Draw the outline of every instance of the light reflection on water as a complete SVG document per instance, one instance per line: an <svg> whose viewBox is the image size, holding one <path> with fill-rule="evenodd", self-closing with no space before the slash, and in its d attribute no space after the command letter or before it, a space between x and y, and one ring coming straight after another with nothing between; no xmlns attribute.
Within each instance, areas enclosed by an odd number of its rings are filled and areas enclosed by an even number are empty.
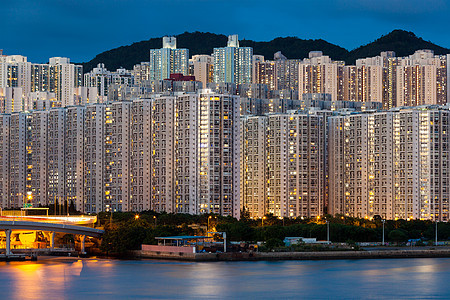
<svg viewBox="0 0 450 300"><path fill-rule="evenodd" d="M1 299L42 299L155 298L161 299L188 298L341 298L450 298L450 288L448 284L450 277L450 259L400 259L366 260L302 261L262 262L222 262L200 263L144 260L140 261L97 259L51 258L34 262L0 262L0 277Z"/></svg>

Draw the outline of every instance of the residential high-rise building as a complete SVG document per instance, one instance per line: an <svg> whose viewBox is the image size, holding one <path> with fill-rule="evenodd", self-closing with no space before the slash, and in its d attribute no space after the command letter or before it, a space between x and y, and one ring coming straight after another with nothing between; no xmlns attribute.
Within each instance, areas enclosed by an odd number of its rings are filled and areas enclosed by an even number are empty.
<svg viewBox="0 0 450 300"><path fill-rule="evenodd" d="M1 126L0 133L0 204L2 208L10 207L10 117L12 117L8 114L0 114L0 122Z"/></svg>
<svg viewBox="0 0 450 300"><path fill-rule="evenodd" d="M10 198L8 207L15 208L21 207L26 203L32 203L31 190L32 153L31 144L31 117L29 113L14 113L10 115L9 149L10 157L9 168Z"/></svg>
<svg viewBox="0 0 450 300"><path fill-rule="evenodd" d="M246 116L241 118L240 159L240 201L241 211L245 211L253 218L261 218L267 213L268 187L268 168L267 164L268 158L267 138L268 116Z"/></svg>
<svg viewBox="0 0 450 300"><path fill-rule="evenodd" d="M231 95L213 93L211 90L201 90L199 94L197 123L198 121L198 158L199 162L197 167L199 172L198 183L199 187L198 208L197 213L215 213L227 216L233 216L239 218L240 212L239 196L240 192L239 183L240 164L239 145L240 126L239 119L239 97Z"/></svg>
<svg viewBox="0 0 450 300"><path fill-rule="evenodd" d="M85 174L88 178L90 174L89 169L85 167L84 162L85 164L84 154L88 147L86 142L84 132L85 108L80 106L67 107L65 112L64 131L64 177L65 187L63 196L57 199L60 204L65 203L69 205L73 204L78 211L85 212L93 212L86 209L85 205L86 199L85 189L89 188L89 182L85 178ZM61 134L61 124L58 124L58 134ZM57 119L61 120L61 115L59 115ZM89 140L94 137L89 136ZM61 150L62 145L59 145L60 149ZM62 163L60 160L58 164Z"/></svg>
<svg viewBox="0 0 450 300"><path fill-rule="evenodd" d="M235 83L237 84L252 83L252 69L253 49L250 47L239 47L238 35L229 35L228 40L227 47L219 48L214 48L213 58L214 56L214 74L213 78L215 83Z"/></svg>
<svg viewBox="0 0 450 300"><path fill-rule="evenodd" d="M48 161L48 119L49 115L48 111L33 111L31 115L31 122L32 134L30 134L32 158L31 167L31 190L30 197L31 203L35 206L48 204L48 167L47 169Z"/></svg>
<svg viewBox="0 0 450 300"><path fill-rule="evenodd" d="M152 157L151 161L152 173L152 180L151 184L152 188L152 201L151 206L153 210L160 212L164 211L170 213L175 212L175 158L174 147L175 141L174 137L175 131L175 106L176 96L163 96L152 99L152 123L151 132L152 136L151 141Z"/></svg>
<svg viewBox="0 0 450 300"><path fill-rule="evenodd" d="M66 160L72 160L73 150L73 144L70 142L66 143L72 148L67 149L67 154L66 152L65 143L66 139L65 135L66 117L66 109L62 108L54 108L48 111L47 148L47 163L48 189L47 203L48 205L60 203L65 199L66 184L65 163ZM68 127L70 128L72 124L72 120L69 120ZM68 179L67 183L72 183L72 178ZM73 138L73 137L72 132L67 136ZM67 166L70 168L73 166Z"/></svg>
<svg viewBox="0 0 450 300"><path fill-rule="evenodd" d="M108 206L105 205L106 196L105 188L109 183L109 178L106 178L106 170L105 147L109 140L106 140L105 131L106 123L110 121L106 117L106 104L91 104L83 108L81 107L75 112L76 114L73 125L74 130L77 126L81 127L81 131L84 136L84 143L81 144L83 147L79 153L82 157L84 172L83 171L84 185L79 193L84 193L84 208L86 212L97 213L101 211L111 211L112 208L108 202ZM80 109L84 109L84 115L82 110Z"/></svg>
<svg viewBox="0 0 450 300"><path fill-rule="evenodd" d="M130 158L130 166L131 186L129 210L136 211L151 210L151 204L152 191L151 184L152 173L151 162L152 155L151 142L152 136L151 132L152 120L152 113L151 115L152 104L150 99L140 99L132 102L131 111L131 134L130 149L131 153Z"/></svg>
<svg viewBox="0 0 450 300"><path fill-rule="evenodd" d="M99 102L102 103L107 101L108 92L108 88L111 83L112 79L111 72L107 70L103 64L98 64L96 68L94 68L89 72L84 74L84 86L89 87L96 87L98 94L99 98Z"/></svg>
<svg viewBox="0 0 450 300"><path fill-rule="evenodd" d="M50 92L55 92L57 99L63 107L67 106L74 105L74 89L82 86L83 78L83 71L81 65L77 65L71 64L69 58L59 57L53 57L49 59L49 64L51 72L50 77Z"/></svg>
<svg viewBox="0 0 450 300"><path fill-rule="evenodd" d="M24 97L31 91L31 84L30 80L31 72L31 63L27 61L27 57L19 55L12 55L8 56L0 56L0 88L21 88L22 94L21 96Z"/></svg>
<svg viewBox="0 0 450 300"><path fill-rule="evenodd" d="M163 47L160 49L150 49L149 72L149 80L162 80L170 78L170 74L178 73L182 73L184 75L189 75L189 49L177 49L176 44L176 37L163 37Z"/></svg>
<svg viewBox="0 0 450 300"><path fill-rule="evenodd" d="M354 217L371 217L378 215L387 219L421 219L447 221L449 217L449 164L448 141L449 110L421 107L366 114L362 113L331 117L329 125L329 176L330 204L328 209L330 214L342 214Z"/></svg>
<svg viewBox="0 0 450 300"><path fill-rule="evenodd" d="M131 125L131 102L113 102L105 108L105 115L106 119L105 126L105 193L105 205L109 205L113 210L122 211L129 211L131 191L131 169L130 165L131 143Z"/></svg>
<svg viewBox="0 0 450 300"><path fill-rule="evenodd" d="M270 91L271 90L275 90L277 89L277 85L276 62L274 61L261 61L259 62L255 62L254 65L254 83L261 84L266 84Z"/></svg>
<svg viewBox="0 0 450 300"><path fill-rule="evenodd" d="M344 97L344 63L339 61L332 61L329 57L324 55L319 51L311 51L309 54L309 58L304 60L299 64L298 87L300 95L306 93L327 93L332 95L332 101L341 100L346 100Z"/></svg>
<svg viewBox="0 0 450 300"><path fill-rule="evenodd" d="M195 76L195 80L202 82L203 87L206 87L208 83L213 82L213 74L214 66L213 61L214 63L213 57L209 55L194 55L190 60L190 64L193 68L193 72L191 75Z"/></svg>
<svg viewBox="0 0 450 300"><path fill-rule="evenodd" d="M175 114L176 118L175 125L175 137L176 142L174 146L174 156L176 172L176 176L175 207L175 211L179 213L185 213L196 214L198 210L198 200L201 192L198 185L199 170L198 165L200 163L199 156L200 150L198 140L198 128L200 125L198 121L199 99L198 94L186 93L177 96L175 106Z"/></svg>
<svg viewBox="0 0 450 300"><path fill-rule="evenodd" d="M241 118L241 207L253 217L263 217L267 212L279 217L314 217L322 215L327 202L326 153L326 112L310 110L306 112L296 113L292 112L262 116L246 116Z"/></svg>

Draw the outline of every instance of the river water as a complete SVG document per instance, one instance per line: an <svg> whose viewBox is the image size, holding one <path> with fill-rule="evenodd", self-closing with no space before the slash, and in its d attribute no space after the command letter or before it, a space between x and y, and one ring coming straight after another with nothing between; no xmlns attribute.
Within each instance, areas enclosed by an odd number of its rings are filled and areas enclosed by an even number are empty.
<svg viewBox="0 0 450 300"><path fill-rule="evenodd" d="M143 260L81 259L66 258L41 259L36 262L0 262L0 299L122 299L126 298L189 299L236 299L240 298L261 299L278 298L282 299L331 298L359 299L402 298L450 298L450 258L346 260L255 262L186 262Z"/></svg>

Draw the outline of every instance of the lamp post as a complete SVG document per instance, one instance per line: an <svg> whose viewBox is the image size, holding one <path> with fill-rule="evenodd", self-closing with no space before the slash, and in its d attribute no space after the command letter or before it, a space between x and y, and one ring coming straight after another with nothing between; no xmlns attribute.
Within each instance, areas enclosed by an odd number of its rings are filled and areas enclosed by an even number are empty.
<svg viewBox="0 0 450 300"><path fill-rule="evenodd" d="M382 222L382 243L383 247L385 243L385 221L387 220L383 219Z"/></svg>
<svg viewBox="0 0 450 300"><path fill-rule="evenodd" d="M153 216L154 220L154 225L156 228L157 222L157 217L155 216Z"/></svg>
<svg viewBox="0 0 450 300"><path fill-rule="evenodd" d="M330 239L329 232L330 234L329 229L329 222L330 221L326 220L327 228L327 241L329 244L330 241Z"/></svg>
<svg viewBox="0 0 450 300"><path fill-rule="evenodd" d="M209 216L207 222L208 220L207 227L207 231L209 231L210 221L210 219L213 217L211 215Z"/></svg>
<svg viewBox="0 0 450 300"><path fill-rule="evenodd" d="M436 217L436 221L435 224L436 222L435 233L435 244L437 247L438 239L438 221Z"/></svg>
<svg viewBox="0 0 450 300"><path fill-rule="evenodd" d="M261 219L262 223L262 228L264 225L264 219L268 218L265 216L264 215Z"/></svg>

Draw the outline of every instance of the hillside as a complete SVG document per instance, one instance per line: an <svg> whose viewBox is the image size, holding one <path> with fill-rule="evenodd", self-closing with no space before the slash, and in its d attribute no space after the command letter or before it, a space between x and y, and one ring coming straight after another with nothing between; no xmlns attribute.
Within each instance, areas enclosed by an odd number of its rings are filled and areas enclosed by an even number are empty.
<svg viewBox="0 0 450 300"><path fill-rule="evenodd" d="M355 60L359 58L369 57L378 55L382 51L395 51L398 56L405 56L411 54L420 49L429 49L434 50L436 54L445 54L450 53L450 49L444 48L424 40L413 33L401 30L395 30L390 33L381 37L373 42L350 51L321 39L311 40L305 40L295 37L291 37L277 38L267 42L257 42L250 40L241 40L239 45L244 46L253 47L255 54L264 55L266 59L272 59L275 52L280 51L288 58L293 59L298 58L302 59L308 56L309 51L322 50L325 55L329 55L334 60L343 60L348 64L354 64ZM158 37L109 50L99 54L92 60L83 64L85 73L89 71L99 63L104 63L107 69L111 70L115 70L120 67L131 69L136 64L149 60L149 49L157 49L162 47L162 38ZM198 32L190 33L186 32L177 36L177 47L189 49L190 55L205 54L211 54L214 47L222 47L226 46L227 40L227 36L218 34Z"/></svg>
<svg viewBox="0 0 450 300"><path fill-rule="evenodd" d="M414 53L416 50L425 49L433 50L435 54L440 55L450 53L450 49L447 49L434 44L421 38L416 36L414 33L401 30L395 30L390 33L381 37L375 41L366 45L358 47L350 52L345 60L347 64L354 64L357 58L361 58L377 56L383 51L395 51L397 56L407 56Z"/></svg>

